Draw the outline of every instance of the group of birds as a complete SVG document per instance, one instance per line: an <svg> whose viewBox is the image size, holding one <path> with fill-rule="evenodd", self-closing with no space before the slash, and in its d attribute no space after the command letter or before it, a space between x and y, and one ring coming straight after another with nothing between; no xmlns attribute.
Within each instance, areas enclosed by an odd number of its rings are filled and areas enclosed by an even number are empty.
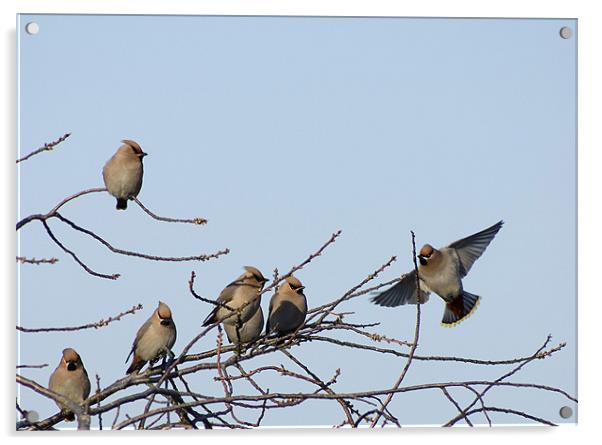
<svg viewBox="0 0 602 445"><path fill-rule="evenodd" d="M445 304L442 326L455 326L473 313L480 301L480 297L463 289L462 280L502 227L504 221L500 221L488 228L438 249L429 244L422 246L419 253L418 277L415 270L403 274L397 284L370 299L377 305L388 307L427 302L431 291L440 296ZM267 280L256 267L246 266L244 273L223 289L215 303L215 307L203 322L203 327L221 322L230 342L236 344L252 343L260 337L264 327L264 316L261 306L261 293ZM173 357L171 350L176 340L176 328L169 305L159 301L158 307L138 331L127 359L133 355L132 361L126 372L130 374L141 370L146 363L153 363L167 356ZM117 199L117 210L126 210L128 200L138 195L142 186L143 168L142 160L146 154L134 140L122 140L123 144L104 166L103 179L108 192ZM303 326L307 312L307 302L302 283L292 275L285 278L270 301L265 333L281 336L295 332ZM49 388L79 405L88 398L90 391L90 381L80 356L73 348L67 348L63 352L59 365L50 377ZM65 404L57 403L67 420L74 420L74 414Z"/></svg>
<svg viewBox="0 0 602 445"><path fill-rule="evenodd" d="M236 344L251 343L260 337L264 327L264 317L261 305L261 293L267 280L256 267L244 266L245 272L223 289L215 303L215 309L204 319L203 326L222 323L230 342ZM172 348L176 341L177 333L171 310L167 304L160 301L153 313L138 330L126 362L133 356L131 363L126 372L128 374L138 372L148 363L153 363L168 356L173 357ZM303 325L307 312L307 301L303 292L304 287L298 279L291 275L286 278L271 299L266 327L266 334L285 335L295 331ZM68 348L63 351L59 364L51 376L49 382L49 389L79 405L88 398L90 391L90 381L80 355L73 348ZM67 421L74 421L75 415L65 403L57 402Z"/></svg>

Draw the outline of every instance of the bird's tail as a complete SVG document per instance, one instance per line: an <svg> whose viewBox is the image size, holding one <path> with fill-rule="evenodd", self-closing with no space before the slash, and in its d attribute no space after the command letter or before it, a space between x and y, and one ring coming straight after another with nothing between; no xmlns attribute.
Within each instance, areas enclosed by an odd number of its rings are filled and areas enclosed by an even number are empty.
<svg viewBox="0 0 602 445"><path fill-rule="evenodd" d="M140 371L142 368L146 363L147 362L143 360L135 354L132 362L130 366L125 373L130 374L135 371Z"/></svg>
<svg viewBox="0 0 602 445"><path fill-rule="evenodd" d="M477 307L480 301L480 297L465 291L463 293L456 297L450 302L446 303L446 304L441 324L445 327L453 327L471 315Z"/></svg>
<svg viewBox="0 0 602 445"><path fill-rule="evenodd" d="M217 312L220 306L216 306L211 312L205 319L202 324L203 328L204 327L208 326L217 321L218 321L216 317L217 316Z"/></svg>
<svg viewBox="0 0 602 445"><path fill-rule="evenodd" d="M117 210L123 210L127 209L127 199L123 199L117 198L117 202L116 207Z"/></svg>

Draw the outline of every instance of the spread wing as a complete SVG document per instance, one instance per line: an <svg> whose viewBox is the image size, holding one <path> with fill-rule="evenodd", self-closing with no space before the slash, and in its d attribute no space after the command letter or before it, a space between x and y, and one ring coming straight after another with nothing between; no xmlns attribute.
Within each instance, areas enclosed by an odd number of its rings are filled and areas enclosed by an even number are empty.
<svg viewBox="0 0 602 445"><path fill-rule="evenodd" d="M404 274L399 282L387 290L372 298L371 301L376 304L381 306L392 307L408 304L417 304L416 274L415 270L405 274ZM424 283L421 282L421 297L420 302L424 303L428 300L430 292L423 287Z"/></svg>
<svg viewBox="0 0 602 445"><path fill-rule="evenodd" d="M474 263L483 253L503 225L503 221L500 221L492 226L479 232L450 244L448 247L456 250L460 261L460 272L463 278L468 273Z"/></svg>

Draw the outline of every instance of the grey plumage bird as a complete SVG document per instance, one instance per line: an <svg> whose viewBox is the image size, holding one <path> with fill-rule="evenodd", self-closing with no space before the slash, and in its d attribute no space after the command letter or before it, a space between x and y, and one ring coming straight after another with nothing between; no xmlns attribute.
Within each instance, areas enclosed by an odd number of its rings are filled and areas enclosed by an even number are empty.
<svg viewBox="0 0 602 445"><path fill-rule="evenodd" d="M207 326L213 323L220 322L227 324L233 325L237 323L241 324L247 322L256 312L260 306L261 301L261 297L260 293L263 288L264 284L268 281L257 268L250 266L244 266L245 272L223 289L218 298L217 301L228 307L220 306L216 306L203 322L203 326Z"/></svg>
<svg viewBox="0 0 602 445"><path fill-rule="evenodd" d="M117 199L116 209L124 211L127 207L127 201L133 197L137 196L141 189L143 177L143 157L147 155L135 141L126 139L114 155L108 160L103 169L103 179L108 192Z"/></svg>
<svg viewBox="0 0 602 445"><path fill-rule="evenodd" d="M266 334L274 332L280 335L284 335L294 331L304 323L307 312L307 301L303 291L305 288L299 280L295 276L290 276L285 279L283 284L270 300L268 320L266 327Z"/></svg>
<svg viewBox="0 0 602 445"><path fill-rule="evenodd" d="M430 292L434 292L444 300L445 306L442 322L442 326L449 327L454 326L472 314L478 305L481 297L468 292L463 289L462 279L467 275L474 263L483 253L503 225L503 220L490 227L453 243L438 250L429 244L425 244L420 250L418 272L421 290L420 303L427 302ZM418 301L415 270L403 275L400 281L390 288L371 299L375 304L388 307L410 304L416 304Z"/></svg>
<svg viewBox="0 0 602 445"><path fill-rule="evenodd" d="M131 364L127 370L127 374L140 371L148 361L152 363L167 355L172 355L171 349L176 341L177 333L170 308L164 302L159 302L158 306L151 316L142 326L138 331L129 354L126 360L126 364L133 353L133 359Z"/></svg>
<svg viewBox="0 0 602 445"><path fill-rule="evenodd" d="M73 348L67 348L63 350L61 359L58 366L51 375L49 381L49 389L61 395L75 403L80 404L89 397L91 387L87 372L79 355ZM75 420L75 414L66 406L57 402L57 405L64 415L66 421L71 421Z"/></svg>
<svg viewBox="0 0 602 445"><path fill-rule="evenodd" d="M250 319L243 323L223 323L224 329L230 342L234 344L250 343L256 340L262 334L264 323L264 314L260 305Z"/></svg>

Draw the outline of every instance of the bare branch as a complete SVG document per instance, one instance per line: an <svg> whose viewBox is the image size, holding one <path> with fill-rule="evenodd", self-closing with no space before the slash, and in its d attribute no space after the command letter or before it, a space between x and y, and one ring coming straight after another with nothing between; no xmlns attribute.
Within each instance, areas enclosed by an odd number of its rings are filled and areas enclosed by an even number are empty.
<svg viewBox="0 0 602 445"><path fill-rule="evenodd" d="M70 220L66 218L57 212L55 215L58 219L67 224L74 229L88 235L105 246L111 251L118 254L143 258L149 260L171 262L200 261L206 261L217 258L230 252L229 249L222 250L212 254L205 254L196 256L180 257L168 257L156 256L120 249L113 246L101 237L93 232L79 226Z"/></svg>
<svg viewBox="0 0 602 445"><path fill-rule="evenodd" d="M22 263L20 264L25 264L25 263L38 265L43 264L54 264L59 261L57 258L43 259L28 258L20 256L16 256L16 261Z"/></svg>
<svg viewBox="0 0 602 445"><path fill-rule="evenodd" d="M416 313L416 320L414 338L407 361L396 383L393 385L393 389L397 389L405 378L413 359L418 344L420 328L421 289L417 263L416 260L416 254L415 235L413 231L411 231L412 245L412 256L416 278L416 290L417 294ZM391 401L395 393L390 393L387 397L381 409L377 413L371 424L372 429L376 425L384 410Z"/></svg>
<svg viewBox="0 0 602 445"><path fill-rule="evenodd" d="M317 257L321 255L324 250L330 245L335 242L337 238L341 235L342 231L338 230L332 234L329 240L325 243L315 252L309 255L303 262L298 265L294 266L290 269L288 273L279 277L276 281L272 281L270 285L263 289L262 294L266 293L273 289L281 282L285 279L304 267Z"/></svg>
<svg viewBox="0 0 602 445"><path fill-rule="evenodd" d="M90 274L97 277L115 280L120 277L120 274L115 274L109 275L96 272L83 263L75 253L64 246L56 237L51 230L46 221L47 220L42 220L43 225L51 239L64 251L70 255L84 270Z"/></svg>
<svg viewBox="0 0 602 445"><path fill-rule="evenodd" d="M17 164L30 158L44 151L48 151L53 150L55 146L59 144L68 138L72 133L67 133L55 141L49 143L45 143L44 146L37 149L25 156L21 158L16 160Z"/></svg>
<svg viewBox="0 0 602 445"><path fill-rule="evenodd" d="M482 412L491 411L512 414L532 420L548 426L556 426L556 424L542 418L537 417L518 410L504 408L494 407L482 407L467 412L466 415L469 416L475 413Z"/></svg>
<svg viewBox="0 0 602 445"><path fill-rule="evenodd" d="M165 222L182 223L188 223L198 225L203 225L207 223L207 219L198 217L191 219L182 219L165 217L159 216L155 214L143 205L140 200L136 197L130 198L139 205L142 210L154 219Z"/></svg>
<svg viewBox="0 0 602 445"><path fill-rule="evenodd" d="M108 190L105 188L93 188L78 192L65 198L46 214L34 214L26 217L20 220L16 225L16 229L17 231L30 222L36 220L44 221L51 218L55 216L56 212L65 204L81 196L88 194L101 192L105 192Z"/></svg>
<svg viewBox="0 0 602 445"><path fill-rule="evenodd" d="M16 365L16 368L19 369L23 369L27 368L28 369L39 369L44 368L49 366L48 364L44 364L34 365L25 364L23 365Z"/></svg>
<svg viewBox="0 0 602 445"><path fill-rule="evenodd" d="M126 315L135 313L143 308L143 304L138 304L128 310L106 319L102 319L97 322L73 327L43 328L25 328L20 326L16 326L16 329L22 332L30 333L49 332L54 332L75 331L89 329L96 329L104 327L113 322L119 320Z"/></svg>

